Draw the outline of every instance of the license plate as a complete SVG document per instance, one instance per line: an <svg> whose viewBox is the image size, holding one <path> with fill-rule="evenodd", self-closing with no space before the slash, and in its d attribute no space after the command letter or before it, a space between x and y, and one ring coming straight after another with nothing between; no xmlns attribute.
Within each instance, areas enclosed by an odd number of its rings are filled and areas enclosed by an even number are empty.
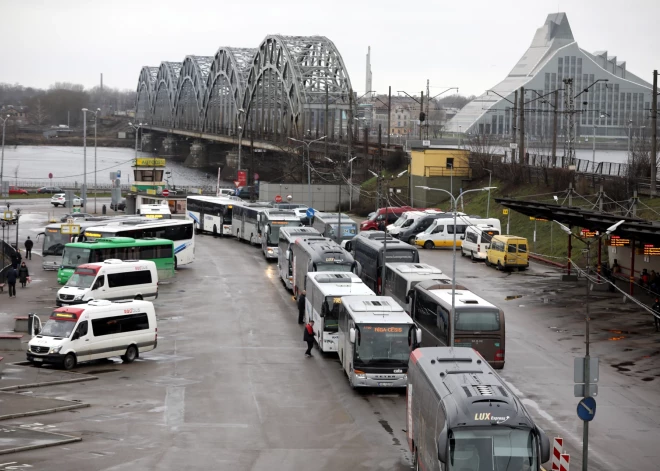
<svg viewBox="0 0 660 471"><path fill-rule="evenodd" d="M381 387L387 387L392 385L392 383L379 383L377 384Z"/></svg>
<svg viewBox="0 0 660 471"><path fill-rule="evenodd" d="M33 360L35 362L43 362L43 359L42 358L38 358L34 357Z"/></svg>

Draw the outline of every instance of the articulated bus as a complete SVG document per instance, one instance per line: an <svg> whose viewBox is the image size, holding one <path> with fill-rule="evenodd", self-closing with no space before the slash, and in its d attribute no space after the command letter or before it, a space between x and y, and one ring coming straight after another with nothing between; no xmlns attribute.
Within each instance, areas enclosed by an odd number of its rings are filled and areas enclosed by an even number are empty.
<svg viewBox="0 0 660 471"><path fill-rule="evenodd" d="M261 239L261 244L262 250L266 259L277 259L279 250L278 247L280 229L284 227L300 227L301 223L300 219L293 210L270 209L266 209L258 214L259 229L258 233Z"/></svg>
<svg viewBox="0 0 660 471"><path fill-rule="evenodd" d="M331 272L310 272L306 275L308 279L305 303L306 321L313 320L316 339L320 350L324 352L338 352L338 321L342 298L349 296L375 296L374 292L369 289L356 274L348 272L343 273Z"/></svg>
<svg viewBox="0 0 660 471"><path fill-rule="evenodd" d="M186 218L194 221L196 230L211 233L215 236L220 235L232 236L232 213L235 206L244 204L242 199L232 196L222 196L218 197L202 196L189 196L187 199L187 205Z"/></svg>
<svg viewBox="0 0 660 471"><path fill-rule="evenodd" d="M107 225L86 228L83 233L86 241L114 237L126 237L136 239L156 238L174 241L174 266L176 270L178 266L193 263L195 247L194 240L193 222L189 220L173 219L159 219L157 220L140 221L128 220L116 220Z"/></svg>
<svg viewBox="0 0 660 471"><path fill-rule="evenodd" d="M391 297L383 296L348 296L342 298L339 316L338 337L339 359L352 387L406 387L408 362L411 351L421 342L421 331L417 329L413 321Z"/></svg>
<svg viewBox="0 0 660 471"><path fill-rule="evenodd" d="M240 240L247 241L254 245L259 245L261 242L259 227L259 214L265 210L272 207L267 203L244 203L239 206L234 206L232 213L232 233Z"/></svg>
<svg viewBox="0 0 660 471"><path fill-rule="evenodd" d="M37 243L43 235L42 252L42 269L56 272L60 267L63 250L66 244L84 240L84 231L86 228L105 225L114 223L118 220L150 222L148 219L141 217L94 217L83 220L77 219L71 227L66 223L53 223L46 226L43 232L37 234Z"/></svg>
<svg viewBox="0 0 660 471"><path fill-rule="evenodd" d="M279 232L278 257L278 270L280 277L288 290L293 290L293 259L291 247L298 238L316 236L320 237L319 232L312 228L302 226L300 227L282 227Z"/></svg>
<svg viewBox="0 0 660 471"><path fill-rule="evenodd" d="M87 263L102 262L108 259L131 260L150 260L155 262L158 273L159 280L170 278L174 276L174 244L171 240L159 239L136 239L124 237L115 237L113 238L101 238L93 241L69 243L64 248L61 265L58 271L58 284L65 284L79 265Z"/></svg>

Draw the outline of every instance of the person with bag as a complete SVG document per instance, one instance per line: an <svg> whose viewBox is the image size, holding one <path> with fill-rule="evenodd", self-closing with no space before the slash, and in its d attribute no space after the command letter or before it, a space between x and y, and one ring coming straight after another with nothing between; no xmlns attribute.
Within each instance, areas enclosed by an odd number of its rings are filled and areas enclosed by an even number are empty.
<svg viewBox="0 0 660 471"><path fill-rule="evenodd" d="M306 301L306 292L304 289L301 294L298 297L297 303L298 305L298 323L300 324L304 324L305 311Z"/></svg>
<svg viewBox="0 0 660 471"><path fill-rule="evenodd" d="M22 288L25 288L29 278L29 271L27 266L26 265L26 264L24 260L18 270L18 277L21 284Z"/></svg>
<svg viewBox="0 0 660 471"><path fill-rule="evenodd" d="M314 343L314 338L315 334L313 329L314 321L310 320L305 326L304 331L304 335L303 339L307 344L308 347L305 353L306 357L312 357L311 351L313 347Z"/></svg>

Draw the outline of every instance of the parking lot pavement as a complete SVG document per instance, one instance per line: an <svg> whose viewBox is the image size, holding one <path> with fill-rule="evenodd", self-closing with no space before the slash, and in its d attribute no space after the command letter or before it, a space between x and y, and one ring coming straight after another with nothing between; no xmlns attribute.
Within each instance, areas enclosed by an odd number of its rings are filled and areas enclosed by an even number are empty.
<svg viewBox="0 0 660 471"><path fill-rule="evenodd" d="M131 364L122 364L118 359L79 366L75 372L96 375L98 380L36 389L31 392L39 397L89 401L91 407L32 418L55 432L82 437L83 441L54 449L35 450L19 454L21 460L37 469L60 470L82 469L99 470L139 469L160 470L180 469L281 470L408 470L410 466L405 437L405 393L401 391L352 391L335 355L324 356L316 349L313 358L304 358L305 348L294 302L278 280L275 265L266 262L258 249L234 240L198 236L195 263L179 269L175 279L161 284L159 297L155 302L159 323L159 347ZM18 427L27 420L14 418L1 424Z"/></svg>
<svg viewBox="0 0 660 471"><path fill-rule="evenodd" d="M573 396L573 358L584 356L585 329L584 325L585 283L563 283L555 269L533 263L527 272L500 272L480 262L475 263L459 256L457 262L457 281L468 289L503 309L506 317L506 364L501 373L515 392L520 394L526 406L551 437L562 436L572 457L571 466L580 466L582 442L582 422L577 418L576 409L579 399ZM660 459L657 441L660 424L660 334L655 333L650 316L631 304L623 304L620 296L596 291L591 293L591 356L600 357L600 374L597 415L590 426L590 470L656 470ZM440 250L420 250L421 261L439 267L450 277L452 268L452 251Z"/></svg>

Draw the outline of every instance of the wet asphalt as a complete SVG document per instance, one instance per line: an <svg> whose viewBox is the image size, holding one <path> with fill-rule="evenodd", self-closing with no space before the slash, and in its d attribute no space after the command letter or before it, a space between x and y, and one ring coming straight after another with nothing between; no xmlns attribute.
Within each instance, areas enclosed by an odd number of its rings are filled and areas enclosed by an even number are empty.
<svg viewBox="0 0 660 471"><path fill-rule="evenodd" d="M2 423L17 426L38 422L51 431L84 438L82 442L13 454L10 460L44 470L200 469L237 470L410 470L410 457L405 439L405 395L403 391L352 391L336 357L315 351L313 359L306 359L294 301L278 279L275 263L266 262L258 248L228 238L197 237L196 262L179 270L175 279L162 285L155 304L159 320L159 347L128 366L117 361L102 361L78 367L76 372L94 374L98 380L33 389L27 393L50 398L85 401L91 407L25 419L12 419ZM584 355L584 284L560 282L556 270L536 265L525 273L504 273L461 258L457 262L458 282L505 310L507 325L506 367L500 372L550 437L563 436L575 469L581 461L582 425L574 412L579 399L573 396L573 357ZM658 470L660 427L659 363L660 335L653 332L652 321L637 309L606 293L592 292L591 350L601 358L597 414L590 427L590 470ZM29 307L47 315L55 277L47 275ZM451 275L451 250L421 251L422 261L434 265ZM36 233L38 224L25 223L20 233ZM37 205L34 222L45 219Z"/></svg>

